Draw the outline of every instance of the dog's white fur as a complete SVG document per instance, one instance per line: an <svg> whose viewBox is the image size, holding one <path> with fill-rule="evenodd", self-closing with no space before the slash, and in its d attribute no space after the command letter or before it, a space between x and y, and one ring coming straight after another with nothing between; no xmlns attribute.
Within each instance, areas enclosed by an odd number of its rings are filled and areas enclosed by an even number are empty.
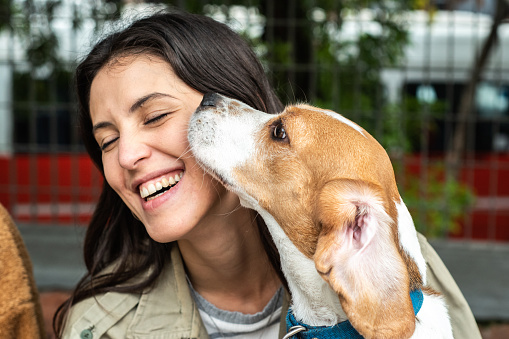
<svg viewBox="0 0 509 339"><path fill-rule="evenodd" d="M191 118L188 136L193 153L203 167L239 195L242 205L255 210L262 216L271 234L281 256L282 271L287 279L292 298L292 309L297 320L313 326L330 326L349 318L343 309L338 294L317 271L319 265L294 244L273 215L263 207L258 199L249 194L245 183L239 181L235 171L256 159L261 147L266 146L259 140L259 132L278 116L256 111L238 101L218 96L216 105L200 107ZM344 253L343 248L350 246L343 244L332 250L333 256L332 261L338 261L329 277L331 281L335 276L341 278L351 275L365 275L363 279L371 281L369 286L376 289L378 285L393 285L404 284L403 278L397 278L398 270L393 267L392 261L383 259L386 249L383 238L391 235L380 230L388 229L391 221L378 197L371 194L371 190L367 189L364 195L354 192L352 197L345 197L346 201L355 201L358 212L366 217L358 222L363 224L362 243L368 243L352 258L350 252ZM412 338L452 338L452 331L443 297L425 293L423 305L416 318L415 327ZM412 219L403 201L394 201L397 212L397 230L400 246L416 264L424 285L426 282L426 263L421 253ZM367 138L366 132L356 124L338 114L305 105L305 109L335 118ZM382 274L370 273L381 268L372 265L383 265ZM373 334L373 338L388 336ZM261 177L271 173L257 173ZM394 275L385 271L395 270ZM372 257L377 260L365 260ZM360 334L379 332L365 332Z"/></svg>
<svg viewBox="0 0 509 339"><path fill-rule="evenodd" d="M324 110L309 106L306 108L320 113L325 114L334 118L349 126L364 136L366 136L365 135L362 128L358 125L344 117L343 116L328 110Z"/></svg>
<svg viewBox="0 0 509 339"><path fill-rule="evenodd" d="M424 258L421 252L419 243L417 237L417 233L414 226L412 218L406 206L401 199L396 205L398 213L398 232L401 246L410 256L416 263L419 269L424 285L426 285L427 281L426 276L426 263Z"/></svg>

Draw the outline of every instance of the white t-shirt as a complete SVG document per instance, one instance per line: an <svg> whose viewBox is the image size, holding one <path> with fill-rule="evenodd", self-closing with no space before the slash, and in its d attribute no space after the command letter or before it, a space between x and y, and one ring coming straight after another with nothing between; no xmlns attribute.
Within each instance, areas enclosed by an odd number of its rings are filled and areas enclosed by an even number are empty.
<svg viewBox="0 0 509 339"><path fill-rule="evenodd" d="M190 286L191 294L197 305L205 327L211 339L227 338L230 339L243 339L278 338L279 332L280 317L282 312L283 290L281 286L262 311L255 314L245 314L238 312L232 312L223 310L216 307L205 299Z"/></svg>

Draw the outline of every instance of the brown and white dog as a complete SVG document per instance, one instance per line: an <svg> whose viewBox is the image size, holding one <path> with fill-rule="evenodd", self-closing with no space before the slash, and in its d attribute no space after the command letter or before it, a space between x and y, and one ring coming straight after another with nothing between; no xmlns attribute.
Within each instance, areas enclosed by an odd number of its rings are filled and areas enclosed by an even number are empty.
<svg viewBox="0 0 509 339"><path fill-rule="evenodd" d="M292 297L292 309L296 319L312 326L332 326L347 319L364 338L452 338L452 331L445 303L442 297L426 287L426 264L421 252L412 219L398 192L390 159L380 144L360 126L336 113L306 105L289 106L282 113L275 115L260 112L238 101L215 94L206 94L200 106L190 120L188 138L193 152L202 167L239 195L242 205L256 210L264 219L280 253L282 270L287 279ZM409 292L422 288L424 299L420 312L415 316Z"/></svg>

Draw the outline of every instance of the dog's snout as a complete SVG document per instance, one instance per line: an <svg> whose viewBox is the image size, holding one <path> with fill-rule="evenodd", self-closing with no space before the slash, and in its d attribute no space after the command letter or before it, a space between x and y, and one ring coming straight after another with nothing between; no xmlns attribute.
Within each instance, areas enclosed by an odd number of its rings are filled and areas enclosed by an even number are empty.
<svg viewBox="0 0 509 339"><path fill-rule="evenodd" d="M204 94L203 98L200 104L200 106L208 106L215 107L216 105L216 103L219 97L217 93L207 93L205 94Z"/></svg>

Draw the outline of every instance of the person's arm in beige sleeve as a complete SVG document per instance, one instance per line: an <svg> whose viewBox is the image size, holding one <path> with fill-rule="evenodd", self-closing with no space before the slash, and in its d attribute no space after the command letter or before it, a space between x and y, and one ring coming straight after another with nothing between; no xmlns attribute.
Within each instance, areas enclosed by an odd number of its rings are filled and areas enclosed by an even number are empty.
<svg viewBox="0 0 509 339"><path fill-rule="evenodd" d="M418 233L418 237L422 253L427 263L427 285L431 287L442 294L446 300L454 336L455 338L470 339L477 339L481 338L480 332L471 310L461 291L443 262L436 252L428 242L424 236Z"/></svg>

